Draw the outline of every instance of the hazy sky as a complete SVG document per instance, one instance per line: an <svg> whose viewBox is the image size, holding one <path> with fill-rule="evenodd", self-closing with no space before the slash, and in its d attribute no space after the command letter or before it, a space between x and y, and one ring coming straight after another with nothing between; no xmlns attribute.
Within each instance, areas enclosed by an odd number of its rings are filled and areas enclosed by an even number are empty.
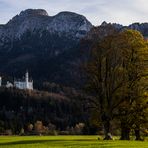
<svg viewBox="0 0 148 148"><path fill-rule="evenodd" d="M87 17L87 19L92 22L91 23L95 25L99 25L103 21L120 23L124 25L126 25L130 24L134 22L148 22L148 0L0 0L0 24L4 24L5 23L15 15L20 13L20 11L30 8L41 8L46 10L50 16L54 15L61 11L70 11L78 13L83 15Z"/></svg>

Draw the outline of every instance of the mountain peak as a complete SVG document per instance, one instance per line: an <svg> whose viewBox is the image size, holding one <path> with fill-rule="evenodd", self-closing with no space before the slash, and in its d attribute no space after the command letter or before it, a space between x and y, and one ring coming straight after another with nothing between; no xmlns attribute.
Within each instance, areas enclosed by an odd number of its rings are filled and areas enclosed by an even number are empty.
<svg viewBox="0 0 148 148"><path fill-rule="evenodd" d="M21 11L20 16L39 16L37 15L42 16L48 16L48 14L46 10L42 9L27 9L23 11Z"/></svg>
<svg viewBox="0 0 148 148"><path fill-rule="evenodd" d="M77 16L80 15L74 12L67 11L63 11L57 14L58 15L66 15L73 16Z"/></svg>
<svg viewBox="0 0 148 148"><path fill-rule="evenodd" d="M105 26L109 24L105 21L103 21L101 25L101 26Z"/></svg>
<svg viewBox="0 0 148 148"><path fill-rule="evenodd" d="M77 19L77 21L82 20L86 20L86 18L82 15L78 14L74 12L67 11L63 11L61 12L54 16L54 17L63 19L67 19L70 20L68 19L76 21Z"/></svg>

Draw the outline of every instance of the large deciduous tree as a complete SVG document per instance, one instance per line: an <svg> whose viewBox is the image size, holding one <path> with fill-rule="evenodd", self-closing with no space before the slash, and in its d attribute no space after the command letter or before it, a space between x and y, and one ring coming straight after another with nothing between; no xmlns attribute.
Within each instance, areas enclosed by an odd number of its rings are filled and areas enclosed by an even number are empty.
<svg viewBox="0 0 148 148"><path fill-rule="evenodd" d="M137 123L131 118L133 109L133 104L137 104L144 98L140 95L143 94L145 90L145 86L142 80L144 76L145 68L145 54L147 50L147 46L146 42L140 33L136 31L130 30L126 30L106 37L100 41L96 42L94 47L92 48L92 52L91 57L86 65L87 77L87 90L94 96L90 99L90 104L99 112L100 118L104 128L105 140L112 139L110 131L111 122L114 116L120 114L121 128L122 134L121 139L129 139L129 135L130 129L132 125Z"/></svg>
<svg viewBox="0 0 148 148"><path fill-rule="evenodd" d="M115 43L119 46L118 47L122 54L123 68L125 72L124 73L124 79L126 86L126 93L122 96L124 100L120 106L121 132L121 139L126 140L130 139L129 133L131 128L134 127L135 131L136 139L139 140L141 139L139 134L139 130L141 125L145 120L146 122L146 113L147 103L145 95L144 95L147 90L148 83L147 74L147 69L148 49L147 42L143 37L138 31L128 30L125 31L121 32L118 37L118 41Z"/></svg>
<svg viewBox="0 0 148 148"><path fill-rule="evenodd" d="M90 99L91 105L99 111L100 118L102 122L104 129L105 140L113 139L112 138L110 130L110 123L113 117L114 108L115 109L119 102L117 100L116 102L116 97L120 94L121 90L121 85L122 87L124 82L122 76L123 74L122 63L121 59L120 54L116 48L114 48L115 44L114 40L117 38L117 35L111 35L107 37L106 37L100 42L97 43L92 50L92 54L90 59L86 67L87 73L88 82L87 85L87 90L94 96Z"/></svg>

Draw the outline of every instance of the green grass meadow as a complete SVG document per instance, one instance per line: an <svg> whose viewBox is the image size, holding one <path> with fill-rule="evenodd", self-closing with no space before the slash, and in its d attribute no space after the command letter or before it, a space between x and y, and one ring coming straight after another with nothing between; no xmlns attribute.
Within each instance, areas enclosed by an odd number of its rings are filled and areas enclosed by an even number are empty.
<svg viewBox="0 0 148 148"><path fill-rule="evenodd" d="M109 141L97 140L98 138L98 136L0 136L0 148L148 148L148 143L147 139L144 141L122 141L115 139L117 140Z"/></svg>

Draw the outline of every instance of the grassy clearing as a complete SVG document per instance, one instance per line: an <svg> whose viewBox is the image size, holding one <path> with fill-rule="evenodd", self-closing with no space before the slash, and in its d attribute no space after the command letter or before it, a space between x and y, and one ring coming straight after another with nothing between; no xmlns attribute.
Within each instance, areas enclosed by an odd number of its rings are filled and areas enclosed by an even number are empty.
<svg viewBox="0 0 148 148"><path fill-rule="evenodd" d="M148 142L147 140L143 142L135 141L122 141L118 140L110 141L97 140L98 136L7 136L5 136L0 137L0 148L148 148Z"/></svg>

